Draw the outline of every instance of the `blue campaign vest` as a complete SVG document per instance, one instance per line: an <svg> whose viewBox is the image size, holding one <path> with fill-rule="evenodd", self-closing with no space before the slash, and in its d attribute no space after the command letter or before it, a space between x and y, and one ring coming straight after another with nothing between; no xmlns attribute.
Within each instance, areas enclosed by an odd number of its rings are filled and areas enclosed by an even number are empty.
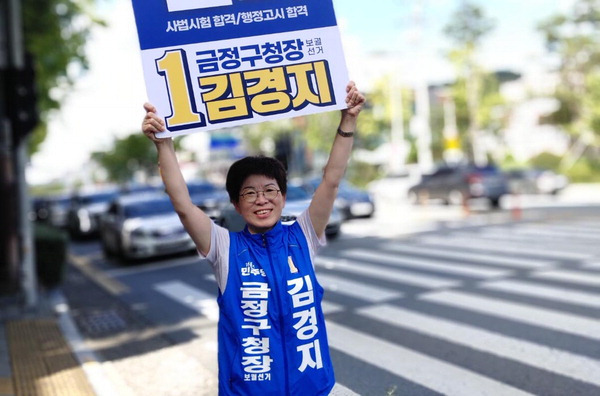
<svg viewBox="0 0 600 396"><path fill-rule="evenodd" d="M299 224L295 222L290 226L279 223L265 234L250 234L247 229L240 232L230 232L229 267L228 279L224 294L219 294L218 300L220 311L218 334L219 340L219 395L271 395L275 396L290 395L307 396L328 395L335 383L333 368L330 357L321 303L324 289L317 283L306 239Z"/></svg>

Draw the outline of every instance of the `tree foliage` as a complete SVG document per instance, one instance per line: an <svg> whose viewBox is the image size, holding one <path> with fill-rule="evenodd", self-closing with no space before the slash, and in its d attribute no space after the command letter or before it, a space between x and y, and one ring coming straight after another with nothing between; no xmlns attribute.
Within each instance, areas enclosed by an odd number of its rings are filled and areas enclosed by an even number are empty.
<svg viewBox="0 0 600 396"><path fill-rule="evenodd" d="M34 153L46 137L46 121L49 113L60 108L61 102L81 73L87 69L88 63L85 51L85 45L93 26L105 24L94 15L93 7L96 0L23 0L22 7L24 38L26 50L33 55L38 96L38 106L41 121L30 140L30 152Z"/></svg>
<svg viewBox="0 0 600 396"><path fill-rule="evenodd" d="M154 143L141 133L134 133L124 138L115 140L111 149L92 153L92 160L98 163L107 173L109 181L120 183L129 182L138 170L147 175L154 175L157 171L157 155ZM179 148L180 139L175 139L176 148Z"/></svg>
<svg viewBox="0 0 600 396"><path fill-rule="evenodd" d="M479 7L473 4L464 1L452 16L452 23L445 26L443 30L446 35L451 38L458 47L473 48L478 46L482 38L494 28L495 22L491 19L485 16L483 10Z"/></svg>
<svg viewBox="0 0 600 396"><path fill-rule="evenodd" d="M578 140L589 147L588 154L597 157L600 144L600 5L600 0L578 0L574 4L572 9L566 14L552 16L538 25L539 30L544 34L547 50L554 55L558 61L557 71L560 79L555 95L560 103L558 110L551 116L551 121L563 126L572 135L574 140Z"/></svg>
<svg viewBox="0 0 600 396"><path fill-rule="evenodd" d="M455 68L457 77L456 81L451 88L452 97L456 106L457 125L463 146L467 151L468 156L472 159L476 156L477 147L476 140L480 138L480 129L490 130L493 123L492 108L501 104L502 100L498 92L498 84L493 73L486 72L479 64L476 56L484 38L495 26L495 21L487 17L482 9L478 6L464 1L455 12L450 21L443 29L444 33L452 40L454 46L446 55Z"/></svg>

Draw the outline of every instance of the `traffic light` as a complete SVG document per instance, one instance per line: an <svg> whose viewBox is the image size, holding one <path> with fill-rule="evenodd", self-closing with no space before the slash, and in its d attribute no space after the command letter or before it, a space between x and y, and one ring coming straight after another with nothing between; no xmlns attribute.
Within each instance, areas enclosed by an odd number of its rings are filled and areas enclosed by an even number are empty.
<svg viewBox="0 0 600 396"><path fill-rule="evenodd" d="M37 92L35 74L33 59L30 55L25 55L25 66L21 69L9 68L6 72L7 79L5 87L6 88L7 114L11 123L13 134L13 142L16 144L33 130L39 121L39 116L37 104Z"/></svg>

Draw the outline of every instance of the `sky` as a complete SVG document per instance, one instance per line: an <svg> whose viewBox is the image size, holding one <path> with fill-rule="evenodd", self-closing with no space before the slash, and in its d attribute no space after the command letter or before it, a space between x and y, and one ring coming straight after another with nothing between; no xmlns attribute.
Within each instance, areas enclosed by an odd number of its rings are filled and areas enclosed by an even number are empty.
<svg viewBox="0 0 600 396"><path fill-rule="evenodd" d="M32 156L26 175L29 184L42 184L57 179L64 179L75 173L89 162L90 153L109 149L113 141L139 131L144 112L142 106L147 101L136 29L130 0L101 0L99 11L109 23L108 27L95 29L87 46L90 68L70 91L61 111L51 115L48 126L48 135L39 152ZM423 78L431 82L447 81L453 77L452 69L443 56L452 44L443 36L443 29L459 6L460 0L333 0L350 76L359 86L368 84L374 69L364 60L374 53L386 53L399 59L403 66L403 77L406 81L418 70ZM567 11L575 0L470 0L482 8L485 15L495 21L495 29L484 39L480 62L490 70L506 69L524 73L540 65L545 53L541 36L535 27L542 20L551 15Z"/></svg>

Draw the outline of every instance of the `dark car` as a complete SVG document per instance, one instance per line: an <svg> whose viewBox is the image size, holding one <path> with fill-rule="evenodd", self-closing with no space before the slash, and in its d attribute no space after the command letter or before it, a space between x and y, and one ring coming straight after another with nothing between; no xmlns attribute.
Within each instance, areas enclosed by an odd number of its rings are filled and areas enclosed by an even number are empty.
<svg viewBox="0 0 600 396"><path fill-rule="evenodd" d="M33 201L34 218L37 221L46 223L58 228L64 228L67 224L67 215L71 202L72 198L70 194L58 194L54 195L41 197L35 197Z"/></svg>
<svg viewBox="0 0 600 396"><path fill-rule="evenodd" d="M147 193L129 194L118 197L111 202L106 212L102 217L100 223L100 237L103 250L107 255L115 255L125 259L138 259L194 251L195 244L184 228L168 196L163 193L145 192Z"/></svg>
<svg viewBox="0 0 600 396"><path fill-rule="evenodd" d="M498 207L501 196L509 193L508 183L504 173L494 165L478 166L470 164L453 166L440 166L433 173L423 176L419 183L409 188L408 193L408 198L411 203L418 204L433 199L442 201L447 204L459 205L475 198L487 198L493 206Z"/></svg>
<svg viewBox="0 0 600 396"><path fill-rule="evenodd" d="M193 203L204 211L211 219L215 220L219 218L221 213L221 210L229 204L229 198L225 189L205 180L193 180L186 182L191 199Z"/></svg>
<svg viewBox="0 0 600 396"><path fill-rule="evenodd" d="M375 211L375 203L371 195L366 191L358 188L352 185L348 182L344 180L340 184L334 206L340 211L343 219L364 218L372 217ZM302 187L305 189L312 195L322 180L319 178L307 179L302 183Z"/></svg>
<svg viewBox="0 0 600 396"><path fill-rule="evenodd" d="M281 220L283 224L292 224L302 212L310 205L311 199L311 195L302 187L294 185L288 185L287 189L285 206L282 211ZM241 231L245 226L245 222L241 216L235 209L231 203L223 209L220 217L216 222L231 231ZM340 212L334 207L328 223L326 227L325 233L328 238L332 239L338 236L341 230L341 225L343 220Z"/></svg>
<svg viewBox="0 0 600 396"><path fill-rule="evenodd" d="M96 236L99 228L99 219L106 211L110 202L119 195L120 191L118 188L101 188L103 189L75 193L72 197L69 209L67 215L67 228L71 236L76 238L92 236Z"/></svg>

